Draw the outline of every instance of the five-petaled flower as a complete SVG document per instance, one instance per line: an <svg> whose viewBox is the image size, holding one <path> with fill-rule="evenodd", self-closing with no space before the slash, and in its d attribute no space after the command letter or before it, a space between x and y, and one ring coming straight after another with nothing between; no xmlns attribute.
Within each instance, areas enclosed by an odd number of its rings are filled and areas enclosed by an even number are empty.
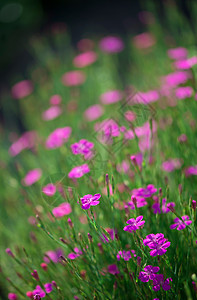
<svg viewBox="0 0 197 300"><path fill-rule="evenodd" d="M148 265L144 267L144 271L141 271L139 274L139 279L143 282L148 282L149 280L153 280L156 276L155 272L156 274L160 269L159 267L155 267L150 265Z"/></svg>
<svg viewBox="0 0 197 300"><path fill-rule="evenodd" d="M157 233L159 234L149 234L149 235L145 237L147 238L143 240L144 245L146 246L146 245L151 249L150 254L152 256L162 255L166 253L167 250L165 249L168 248L170 246L171 242L170 242L166 239L162 233Z"/></svg>
<svg viewBox="0 0 197 300"><path fill-rule="evenodd" d="M178 230L183 230L186 226L191 224L192 222L193 221L189 220L189 216L185 215L181 217L182 219L182 220L178 218L175 218L174 221L174 225L173 223L170 227L170 229L174 229L176 228Z"/></svg>
<svg viewBox="0 0 197 300"><path fill-rule="evenodd" d="M100 194L90 195L92 194L88 194L84 196L81 199L82 206L81 207L86 210L90 208L90 206L95 206L99 204L101 202L97 200L101 199L100 198L101 196Z"/></svg>
<svg viewBox="0 0 197 300"><path fill-rule="evenodd" d="M171 289L171 287L169 283L171 283L169 282L173 280L171 278L167 278L165 281L164 278L163 274L156 274L156 275L153 280L153 288L151 288L155 291L159 291L161 287L166 291Z"/></svg>
<svg viewBox="0 0 197 300"><path fill-rule="evenodd" d="M136 219L136 220L133 218L128 220L127 223L128 224L130 225L125 226L123 230L125 231L129 231L130 232L135 231L140 228L140 227L144 225L145 221L143 220L142 222L143 216L138 216Z"/></svg>

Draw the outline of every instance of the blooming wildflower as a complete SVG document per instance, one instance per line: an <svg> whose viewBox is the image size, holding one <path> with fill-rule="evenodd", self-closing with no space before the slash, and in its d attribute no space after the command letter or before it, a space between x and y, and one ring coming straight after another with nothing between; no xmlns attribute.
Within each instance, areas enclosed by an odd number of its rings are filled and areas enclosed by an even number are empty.
<svg viewBox="0 0 197 300"><path fill-rule="evenodd" d="M175 91L176 98L180 99L181 100L186 98L190 98L191 97L193 93L193 89L189 86L184 86L186 87L178 87Z"/></svg>
<svg viewBox="0 0 197 300"><path fill-rule="evenodd" d="M125 231L129 231L130 232L138 230L141 226L143 226L145 222L144 219L142 222L143 216L138 216L136 219L136 220L133 218L128 220L126 223L130 225L125 226L123 230Z"/></svg>
<svg viewBox="0 0 197 300"><path fill-rule="evenodd" d="M131 122L135 121L136 118L136 114L132 111L126 111L124 114L125 119L129 122Z"/></svg>
<svg viewBox="0 0 197 300"><path fill-rule="evenodd" d="M54 184L50 183L48 184L42 188L42 192L45 194L50 197L53 196L56 192L56 186Z"/></svg>
<svg viewBox="0 0 197 300"><path fill-rule="evenodd" d="M50 250L45 253L44 260L46 263L50 263L50 260L54 262L54 263L58 263L60 255L61 256L65 254L63 253L62 249L58 248L60 249L58 249L54 251Z"/></svg>
<svg viewBox="0 0 197 300"><path fill-rule="evenodd" d="M164 77L164 81L166 82L167 86L174 87L179 86L177 85L186 83L186 81L190 78L190 74L186 71L176 71L176 72L168 74L168 75Z"/></svg>
<svg viewBox="0 0 197 300"><path fill-rule="evenodd" d="M92 154L92 153L91 149L95 146L94 145L93 143L88 141L88 140L83 139L81 140L77 143L71 145L71 149L73 153L73 154L78 155L76 154L80 154L84 155L85 160L86 159L91 158Z"/></svg>
<svg viewBox="0 0 197 300"><path fill-rule="evenodd" d="M191 166L185 169L185 173L186 177L188 177L192 175L197 175L197 165L195 166Z"/></svg>
<svg viewBox="0 0 197 300"><path fill-rule="evenodd" d="M42 115L42 119L46 121L52 120L58 117L62 112L61 108L58 106L53 106L51 107L45 111L44 111Z"/></svg>
<svg viewBox="0 0 197 300"><path fill-rule="evenodd" d="M162 211L163 213L167 213L171 211L170 208L174 208L175 207L175 203L173 202L171 202L167 203L167 206L166 204L166 200L167 202L166 198L163 198L162 201Z"/></svg>
<svg viewBox="0 0 197 300"><path fill-rule="evenodd" d="M133 38L133 42L136 48L140 49L144 49L152 47L156 42L155 38L154 37L154 36L147 32L143 33L142 33L138 35Z"/></svg>
<svg viewBox="0 0 197 300"><path fill-rule="evenodd" d="M109 265L108 268L108 272L111 274L115 275L120 273L118 268L116 264L111 264L113 265Z"/></svg>
<svg viewBox="0 0 197 300"><path fill-rule="evenodd" d="M14 255L10 248L6 248L5 252L10 256L14 258Z"/></svg>
<svg viewBox="0 0 197 300"><path fill-rule="evenodd" d="M136 196L137 197L150 198L153 194L157 192L157 189L153 186L155 185L150 184L145 188L140 188L132 190L132 195Z"/></svg>
<svg viewBox="0 0 197 300"><path fill-rule="evenodd" d="M53 215L57 218L61 218L66 215L70 214L72 211L71 205L69 203L65 202L63 203L62 203L57 207L55 207L52 211Z"/></svg>
<svg viewBox="0 0 197 300"><path fill-rule="evenodd" d="M26 132L17 140L10 146L9 151L9 152L11 156L15 156L19 154L22 150L26 149L30 149L31 148L35 145L36 139L37 136L35 131L29 131L27 132Z"/></svg>
<svg viewBox="0 0 197 300"><path fill-rule="evenodd" d="M116 233L117 235L117 230L116 229L106 228L105 229L108 233L110 236L111 240L114 240ZM106 235L106 233L105 235L103 232L102 237L100 237L103 242L105 243L108 242L106 243L110 242L110 240Z"/></svg>
<svg viewBox="0 0 197 300"><path fill-rule="evenodd" d="M103 115L104 111L102 106L98 104L90 106L87 110L86 108L86 112L85 110L84 115L87 120L87 121L91 122L89 121L93 121L97 119L101 116Z"/></svg>
<svg viewBox="0 0 197 300"><path fill-rule="evenodd" d="M29 186L30 186L39 180L42 175L42 173L41 169L37 168L38 169L34 169L28 172L22 181L24 185Z"/></svg>
<svg viewBox="0 0 197 300"><path fill-rule="evenodd" d="M100 41L99 45L100 49L104 52L111 53L116 53L120 52L124 49L124 45L122 40L120 38L111 36L107 36Z"/></svg>
<svg viewBox="0 0 197 300"><path fill-rule="evenodd" d="M25 293L27 294L25 295L31 299L33 299L34 296L32 291L28 291Z"/></svg>
<svg viewBox="0 0 197 300"><path fill-rule="evenodd" d="M60 104L62 100L62 97L60 95L56 94L52 96L51 96L50 100L50 104L55 106Z"/></svg>
<svg viewBox="0 0 197 300"><path fill-rule="evenodd" d="M88 51L78 55L74 58L73 63L77 68L82 68L92 64L97 60L97 55L96 53L92 51Z"/></svg>
<svg viewBox="0 0 197 300"><path fill-rule="evenodd" d="M11 300L17 300L18 298L17 294L13 293L9 293L8 295L8 299Z"/></svg>
<svg viewBox="0 0 197 300"><path fill-rule="evenodd" d="M97 201L100 199L101 195L99 194L95 194L94 196L90 194L86 195L81 198L82 205L81 207L86 210L90 208L90 206L95 206L99 204L100 202L101 201Z"/></svg>
<svg viewBox="0 0 197 300"><path fill-rule="evenodd" d="M187 142L187 136L185 134L181 134L178 138L178 141L182 143Z"/></svg>
<svg viewBox="0 0 197 300"><path fill-rule="evenodd" d="M181 159L177 159L178 158L174 159L170 159L162 163L162 169L167 172L171 172L175 170L176 169L180 169L180 168L182 164L180 160Z"/></svg>
<svg viewBox="0 0 197 300"><path fill-rule="evenodd" d="M141 153L137 153L137 154L130 156L130 158L133 164L135 165L135 162L140 168L142 166L143 156L143 154Z"/></svg>
<svg viewBox="0 0 197 300"><path fill-rule="evenodd" d="M109 91L105 93L100 96L100 101L104 104L110 104L118 102L123 99L123 93L121 91L117 90L113 90Z"/></svg>
<svg viewBox="0 0 197 300"><path fill-rule="evenodd" d="M89 166L86 164L82 164L84 165L74 167L69 173L68 176L70 178L79 178L81 177L85 174L90 172Z"/></svg>
<svg viewBox="0 0 197 300"><path fill-rule="evenodd" d="M41 263L40 265L44 271L47 271L48 267L46 263Z"/></svg>
<svg viewBox="0 0 197 300"><path fill-rule="evenodd" d="M150 265L148 265L144 267L144 271L141 271L139 274L139 279L143 282L148 282L149 280L153 280L155 278L156 274L160 269L159 267L155 267Z"/></svg>
<svg viewBox="0 0 197 300"><path fill-rule="evenodd" d="M197 65L197 57L195 56L192 57L184 60L179 60L174 63L175 67L178 69L184 69L184 70L192 68L196 63Z"/></svg>
<svg viewBox="0 0 197 300"><path fill-rule="evenodd" d="M186 59L187 57L188 52L186 48L180 47L176 47L178 48L173 48L168 50L167 53L170 58L175 60L179 60Z"/></svg>
<svg viewBox="0 0 197 300"><path fill-rule="evenodd" d="M62 146L67 141L70 136L72 129L69 127L64 127L62 128L58 128L53 131L48 137L46 143L46 148L50 149L54 149Z"/></svg>
<svg viewBox="0 0 197 300"><path fill-rule="evenodd" d="M170 278L169 278L165 280L164 281L164 277L163 274L156 274L156 275L153 279L153 291L159 291L161 287L166 291L171 289L170 282L171 281L173 280Z"/></svg>
<svg viewBox="0 0 197 300"><path fill-rule="evenodd" d="M102 135L98 138L100 138L101 143L108 144L112 144L113 142L113 138L119 136L120 134L120 129L117 123L112 119L107 119L103 121L99 124L96 124L95 126L95 130L99 132Z"/></svg>
<svg viewBox="0 0 197 300"><path fill-rule="evenodd" d="M33 85L31 81L29 80L24 80L20 82L19 82L12 87L12 94L13 98L17 99L21 99L24 98L29 95L33 92Z"/></svg>
<svg viewBox="0 0 197 300"><path fill-rule="evenodd" d="M74 249L75 253L69 253L67 257L72 260L78 257L83 254L81 250L76 247Z"/></svg>
<svg viewBox="0 0 197 300"><path fill-rule="evenodd" d="M80 85L84 83L86 79L86 76L84 72L80 71L73 71L65 73L62 77L62 83L66 86L76 86Z"/></svg>
<svg viewBox="0 0 197 300"><path fill-rule="evenodd" d="M151 91L143 92L139 92L134 95L129 102L129 104L141 104L148 105L150 103L155 102L159 99L159 95L158 91L154 90L149 90Z"/></svg>
<svg viewBox="0 0 197 300"><path fill-rule="evenodd" d="M168 241L161 232L157 234L150 234L143 240L143 244L153 250L150 251L150 255L153 256L161 255L165 254L167 250L165 249L168 248L170 246L171 242L168 242Z"/></svg>
<svg viewBox="0 0 197 300"><path fill-rule="evenodd" d="M130 169L130 165L129 164L127 161L123 160L121 164L117 164L117 170L119 173L123 173L127 174L128 173Z"/></svg>
<svg viewBox="0 0 197 300"><path fill-rule="evenodd" d="M46 294L39 285L37 285L35 290L33 290L33 294L34 296L38 295L42 298L46 296Z"/></svg>
<svg viewBox="0 0 197 300"><path fill-rule="evenodd" d="M53 288L52 284L51 283L48 283L44 284L44 287L46 291L46 293L48 293L52 292Z"/></svg>
<svg viewBox="0 0 197 300"><path fill-rule="evenodd" d="M135 208L136 205L139 209L139 207L143 207L143 206L147 205L147 203L146 198L142 197L137 197L139 196L132 195L131 197L131 201L130 201L127 203L130 209L134 210Z"/></svg>
<svg viewBox="0 0 197 300"><path fill-rule="evenodd" d="M178 219L180 218L175 218L174 220L174 224L171 225L170 228L171 229L183 230L186 226L191 224L192 222L193 221L189 220L189 216L186 215L181 217L182 220Z"/></svg>
<svg viewBox="0 0 197 300"><path fill-rule="evenodd" d="M135 257L136 257L135 250L127 250L129 251L122 250L124 251L119 251L117 255L117 259L119 262L120 258L122 258L126 261L129 261L131 258L131 252L134 256Z"/></svg>

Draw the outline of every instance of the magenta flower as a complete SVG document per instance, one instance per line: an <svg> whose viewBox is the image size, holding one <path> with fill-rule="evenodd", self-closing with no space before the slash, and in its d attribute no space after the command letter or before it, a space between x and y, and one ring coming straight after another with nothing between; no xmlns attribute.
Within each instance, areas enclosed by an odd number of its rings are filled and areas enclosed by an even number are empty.
<svg viewBox="0 0 197 300"><path fill-rule="evenodd" d="M186 87L179 87L175 90L175 94L177 99L182 100L186 98L190 98L191 97L193 93L193 89L189 86L184 86Z"/></svg>
<svg viewBox="0 0 197 300"><path fill-rule="evenodd" d="M120 52L124 49L124 45L122 40L120 38L112 36L107 36L100 41L99 45L100 49L104 52L111 53L116 53Z"/></svg>
<svg viewBox="0 0 197 300"><path fill-rule="evenodd" d="M138 35L133 38L133 42L136 48L141 49L146 49L152 47L156 42L155 38L154 37L154 36L147 32L143 33L142 33Z"/></svg>
<svg viewBox="0 0 197 300"><path fill-rule="evenodd" d="M179 60L186 59L187 57L188 52L186 48L180 47L176 47L178 48L173 48L168 50L167 53L170 58L175 60Z"/></svg>
<svg viewBox="0 0 197 300"><path fill-rule="evenodd" d="M56 186L54 184L50 183L48 184L42 188L42 192L48 196L51 197L56 193Z"/></svg>
<svg viewBox="0 0 197 300"><path fill-rule="evenodd" d="M46 144L46 148L50 149L54 149L62 146L67 141L70 136L72 129L69 127L64 127L62 128L58 128L51 133L47 139Z"/></svg>
<svg viewBox="0 0 197 300"><path fill-rule="evenodd" d="M70 214L72 211L72 209L69 203L65 202L63 203L62 203L57 207L55 207L52 211L53 215L57 218L61 218L66 215Z"/></svg>
<svg viewBox="0 0 197 300"><path fill-rule="evenodd" d="M84 165L74 167L69 173L68 176L70 178L79 178L81 177L85 174L90 172L89 166L86 164L82 164Z"/></svg>
<svg viewBox="0 0 197 300"><path fill-rule="evenodd" d="M26 175L22 181L23 184L27 186L30 186L39 180L42 175L42 173L41 169L34 169L30 171L26 174Z"/></svg>
<svg viewBox="0 0 197 300"><path fill-rule="evenodd" d="M81 198L82 205L81 207L86 210L90 208L90 206L95 206L99 204L100 202L101 201L97 201L100 199L101 195L99 194L95 194L94 196L90 194L86 195Z"/></svg>
<svg viewBox="0 0 197 300"><path fill-rule="evenodd" d="M185 215L181 217L182 219L181 221L179 218L175 218L174 220L174 224L171 225L170 228L171 229L183 230L186 226L191 224L192 222L193 221L189 220L189 216Z"/></svg>
<svg viewBox="0 0 197 300"><path fill-rule="evenodd" d="M76 70L78 71L72 71L65 73L62 77L62 83L66 86L76 86L80 85L84 83L86 79L86 76L84 72L80 71Z"/></svg>
<svg viewBox="0 0 197 300"><path fill-rule="evenodd" d="M123 230L126 231L130 232L138 230L141 226L143 226L145 222L144 219L142 222L143 216L138 216L136 219L136 220L133 218L128 220L127 223L128 224L130 225L125 226Z"/></svg>
<svg viewBox="0 0 197 300"><path fill-rule="evenodd" d="M111 274L115 275L120 273L118 268L116 264L111 264L113 265L109 265L108 268L108 272Z"/></svg>
<svg viewBox="0 0 197 300"><path fill-rule="evenodd" d="M37 136L35 131L30 131L26 132L17 140L10 146L9 151L9 152L11 156L15 156L19 154L22 150L26 149L30 149L31 148L35 145Z"/></svg>
<svg viewBox="0 0 197 300"><path fill-rule="evenodd" d="M8 299L11 300L17 300L18 298L17 294L13 293L9 293L8 295Z"/></svg>
<svg viewBox="0 0 197 300"><path fill-rule="evenodd" d="M61 108L58 106L53 106L51 107L45 111L44 111L42 115L42 119L46 121L52 120L58 117L62 112Z"/></svg>
<svg viewBox="0 0 197 300"><path fill-rule="evenodd" d="M33 92L33 85L31 81L29 80L24 80L20 82L19 82L12 87L12 94L13 98L17 99L21 99L24 98L29 95Z"/></svg>
<svg viewBox="0 0 197 300"><path fill-rule="evenodd" d="M143 240L144 245L146 246L146 245L151 249L150 254L152 256L162 255L166 253L167 252L166 248L168 248L170 246L171 242L170 242L166 239L165 239L163 234L161 233L157 233L159 234L149 234L149 235L145 237L147 238Z"/></svg>
<svg viewBox="0 0 197 300"><path fill-rule="evenodd" d="M82 255L83 254L81 250L76 247L74 249L75 252L73 254L73 252L68 254L68 256L67 257L72 260L73 260L78 257Z"/></svg>
<svg viewBox="0 0 197 300"><path fill-rule="evenodd" d="M100 96L100 100L102 103L103 104L110 104L115 103L121 101L124 96L122 92L118 90L112 90L110 91L109 91L105 93Z"/></svg>
<svg viewBox="0 0 197 300"><path fill-rule="evenodd" d="M192 76L186 71L176 71L176 72L168 74L168 75L164 77L164 80L167 85L167 86L171 87L175 87L179 85L179 84L183 84L187 82L187 80Z"/></svg>
<svg viewBox="0 0 197 300"><path fill-rule="evenodd" d="M129 261L131 258L131 252L135 258L136 257L135 250L131 250L127 251L123 250L124 251L119 251L117 255L117 259L119 262L120 258L122 258L126 261Z"/></svg>
<svg viewBox="0 0 197 300"><path fill-rule="evenodd" d="M132 195L136 196L137 197L150 198L153 194L157 192L157 189L153 186L155 185L150 184L145 188L140 188L132 190Z"/></svg>
<svg viewBox="0 0 197 300"><path fill-rule="evenodd" d="M33 295L36 296L38 295L42 298L46 296L46 294L39 285L37 285L35 290L33 290Z"/></svg>
<svg viewBox="0 0 197 300"><path fill-rule="evenodd" d="M159 291L161 287L166 291L171 289L170 282L171 281L173 280L170 278L169 278L165 280L164 281L164 277L163 274L156 274L156 275L153 280L153 291Z"/></svg>
<svg viewBox="0 0 197 300"><path fill-rule="evenodd" d="M97 55L96 53L92 51L88 51L78 55L74 58L73 63L77 68L82 68L92 64L97 60Z"/></svg>
<svg viewBox="0 0 197 300"><path fill-rule="evenodd" d="M61 248L58 248L58 249L54 251L50 250L46 252L44 257L43 259L46 263L50 263L50 260L54 262L54 263L58 263L59 259L60 256L64 255L64 254Z"/></svg>
<svg viewBox="0 0 197 300"><path fill-rule="evenodd" d="M115 235L117 232L117 230L116 229L106 228L105 229L108 233L110 236L111 240L114 240L115 236ZM110 241L110 239L106 236L107 235L103 233L101 237L100 235L100 240L101 238L102 242L107 243L105 242L109 243Z"/></svg>
<svg viewBox="0 0 197 300"><path fill-rule="evenodd" d="M85 110L84 115L87 120L88 121L90 122L95 120L99 118L99 117L103 115L104 111L103 107L101 105L97 104L96 104L94 105L93 105L86 109L86 112Z"/></svg>
<svg viewBox="0 0 197 300"><path fill-rule="evenodd" d="M86 159L91 158L92 154L92 153L91 149L95 146L94 145L93 143L88 141L88 140L83 139L81 140L77 143L71 145L71 149L73 153L73 154L78 155L76 154L80 154L84 155L85 160Z"/></svg>
<svg viewBox="0 0 197 300"><path fill-rule="evenodd" d="M169 160L162 163L162 169L167 172L171 172L175 170L176 169L180 169L180 168L182 164L180 159L176 158L174 159L169 159Z"/></svg>
<svg viewBox="0 0 197 300"><path fill-rule="evenodd" d="M55 106L60 104L62 100L62 97L60 95L56 94L52 96L51 96L50 100L50 104Z"/></svg>
<svg viewBox="0 0 197 300"><path fill-rule="evenodd" d="M52 292L53 288L52 284L50 283L46 283L45 285L44 283L44 287L45 289L47 294Z"/></svg>
<svg viewBox="0 0 197 300"><path fill-rule="evenodd" d="M197 57L195 56L192 57L187 59L179 60L174 63L175 67L178 69L186 70L192 68L196 63L197 65Z"/></svg>
<svg viewBox="0 0 197 300"><path fill-rule="evenodd" d="M144 271L141 271L139 274L139 279L143 282L148 282L149 280L153 280L155 278L156 274L160 269L159 267L155 267L150 265L148 265L144 267Z"/></svg>

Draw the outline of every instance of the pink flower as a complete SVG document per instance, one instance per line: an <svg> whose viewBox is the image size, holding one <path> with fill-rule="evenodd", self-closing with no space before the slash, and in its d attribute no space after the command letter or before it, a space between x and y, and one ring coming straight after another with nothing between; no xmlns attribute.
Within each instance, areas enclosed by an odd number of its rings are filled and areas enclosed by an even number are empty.
<svg viewBox="0 0 197 300"><path fill-rule="evenodd" d="M50 260L54 262L54 263L58 263L60 255L61 256L65 254L63 253L62 249L58 248L60 249L58 249L55 251L50 250L45 253L44 261L47 263L50 263Z"/></svg>
<svg viewBox="0 0 197 300"><path fill-rule="evenodd" d="M60 95L56 94L52 96L51 96L50 100L50 104L53 105L59 105L61 102L62 101L62 97Z"/></svg>
<svg viewBox="0 0 197 300"><path fill-rule="evenodd" d="M129 122L131 122L135 121L136 117L136 114L132 111L126 111L124 115L125 119Z"/></svg>
<svg viewBox="0 0 197 300"><path fill-rule="evenodd" d="M181 100L186 98L190 98L191 97L193 93L193 89L191 87L187 86L188 87L180 87L175 90L176 99L177 98Z"/></svg>
<svg viewBox="0 0 197 300"><path fill-rule="evenodd" d="M186 59L187 57L188 52L186 48L180 47L176 48L169 49L168 52L167 50L168 55L171 59L178 60Z"/></svg>
<svg viewBox="0 0 197 300"><path fill-rule="evenodd" d="M13 293L9 293L8 295L8 299L11 300L17 300L18 298L17 294Z"/></svg>
<svg viewBox="0 0 197 300"><path fill-rule="evenodd" d="M47 139L46 144L46 148L50 149L54 149L62 146L67 141L70 136L72 129L69 127L64 127L62 128L58 128L51 133Z"/></svg>
<svg viewBox="0 0 197 300"><path fill-rule="evenodd" d="M186 215L181 217L182 220L178 219L180 218L175 218L174 220L174 224L171 225L170 228L171 229L183 230L186 226L191 224L192 222L193 221L189 220L189 216Z"/></svg>
<svg viewBox="0 0 197 300"><path fill-rule="evenodd" d="M171 289L171 287L169 283L171 282L169 281L173 281L172 280L171 278L167 278L165 281L164 278L163 274L156 274L154 278L153 279L153 291L159 291L161 287L166 291Z"/></svg>
<svg viewBox="0 0 197 300"><path fill-rule="evenodd" d="M113 265L109 265L108 268L108 272L111 274L115 275L120 273L118 268L116 264L111 264Z"/></svg>
<svg viewBox="0 0 197 300"><path fill-rule="evenodd" d="M191 166L185 169L185 173L186 177L193 175L197 175L197 165L195 166Z"/></svg>
<svg viewBox="0 0 197 300"><path fill-rule="evenodd" d="M122 40L120 38L112 36L107 36L100 41L99 45L100 49L104 52L111 53L116 53L120 52L124 49L124 45Z"/></svg>
<svg viewBox="0 0 197 300"><path fill-rule="evenodd" d="M168 248L170 246L171 242L168 242L168 241L161 232L156 234L151 234L147 235L145 239L143 240L143 244L151 249L150 254L152 256L162 255L166 253L167 252L166 248Z"/></svg>
<svg viewBox="0 0 197 300"><path fill-rule="evenodd" d="M51 183L48 184L42 188L42 192L48 196L50 197L54 195L56 192L56 186Z"/></svg>
<svg viewBox="0 0 197 300"><path fill-rule="evenodd" d="M100 199L101 195L99 194L95 194L94 196L90 194L83 196L81 199L82 206L81 207L86 210L90 208L90 206L95 206L99 204L100 202L101 201L97 201Z"/></svg>
<svg viewBox="0 0 197 300"><path fill-rule="evenodd" d="M92 40L88 39L82 39L78 42L77 46L80 51L88 51L93 49L94 47L94 42Z"/></svg>
<svg viewBox="0 0 197 300"><path fill-rule="evenodd" d="M180 160L181 159L169 159L169 160L162 163L162 169L167 172L171 172L175 170L176 169L180 169L182 164Z"/></svg>
<svg viewBox="0 0 197 300"><path fill-rule="evenodd" d="M189 73L185 71L176 71L176 72L168 74L168 75L163 78L167 85L171 87L175 87L179 85L180 84L182 84L186 83L187 80L191 77L190 73Z"/></svg>
<svg viewBox="0 0 197 300"><path fill-rule="evenodd" d="M25 149L29 149L33 147L35 144L37 136L35 131L30 131L26 132L17 140L13 143L9 149L9 151L10 155L14 156L18 155L21 151Z"/></svg>
<svg viewBox="0 0 197 300"><path fill-rule="evenodd" d="M42 298L43 298L47 295L46 294L39 285L37 285L35 290L33 290L33 294L34 296L38 295Z"/></svg>
<svg viewBox="0 0 197 300"><path fill-rule="evenodd" d="M84 72L80 71L72 71L65 73L62 77L62 83L66 86L76 86L80 85L84 83L86 79L86 76Z"/></svg>
<svg viewBox="0 0 197 300"><path fill-rule="evenodd" d="M73 154L78 155L76 154L80 154L84 155L85 160L86 159L91 158L92 154L92 149L94 146L94 144L93 143L88 141L88 140L83 139L81 140L77 143L71 145L71 149Z"/></svg>
<svg viewBox="0 0 197 300"><path fill-rule="evenodd" d="M58 106L53 106L51 107L45 111L43 112L42 116L43 120L47 121L52 120L58 117L62 112L61 108Z"/></svg>
<svg viewBox="0 0 197 300"><path fill-rule="evenodd" d="M89 121L93 121L97 119L101 116L103 115L104 111L101 105L97 104L92 106L91 106L87 109L86 110L84 113L85 118Z"/></svg>
<svg viewBox="0 0 197 300"><path fill-rule="evenodd" d="M130 156L130 158L133 164L135 165L135 164L139 166L140 168L142 166L143 158L143 154L141 153L137 153L137 154Z"/></svg>
<svg viewBox="0 0 197 300"><path fill-rule="evenodd" d="M44 287L46 291L46 293L51 293L53 289L53 287L51 283L47 283L43 285L45 286Z"/></svg>
<svg viewBox="0 0 197 300"><path fill-rule="evenodd" d="M30 186L39 180L42 174L42 170L38 168L36 169L34 169L28 172L22 181L24 185L29 186Z"/></svg>
<svg viewBox="0 0 197 300"><path fill-rule="evenodd" d="M75 253L71 252L73 253L69 253L67 257L72 260L73 260L78 257L82 255L83 254L81 250L76 247L74 249Z"/></svg>
<svg viewBox="0 0 197 300"><path fill-rule="evenodd" d="M69 173L68 176L70 178L79 178L81 177L85 174L90 172L89 166L86 164L82 164L84 165L74 167Z"/></svg>
<svg viewBox="0 0 197 300"><path fill-rule="evenodd" d="M150 103L155 102L159 99L159 95L158 91L154 90L149 90L151 91L143 92L139 92L134 95L129 102L130 105L135 104L141 104L148 105Z"/></svg>
<svg viewBox="0 0 197 300"><path fill-rule="evenodd" d="M16 84L12 87L12 94L13 98L17 99L21 99L24 98L29 95L33 92L33 85L31 81L29 80L24 80Z"/></svg>
<svg viewBox="0 0 197 300"><path fill-rule="evenodd" d="M138 230L141 226L143 226L145 222L144 219L142 222L143 216L138 216L136 219L136 220L133 218L128 220L126 223L130 225L125 226L123 230L126 231L130 232Z"/></svg>
<svg viewBox="0 0 197 300"><path fill-rule="evenodd" d="M57 207L55 207L52 211L53 215L57 218L61 218L66 215L70 214L72 211L72 209L69 203L65 202L63 203L62 203Z"/></svg>
<svg viewBox="0 0 197 300"><path fill-rule="evenodd" d="M197 56L196 56L183 60L176 61L174 64L177 69L188 69L192 68L196 63L197 65Z"/></svg>
<svg viewBox="0 0 197 300"><path fill-rule="evenodd" d="M112 90L110 91L109 91L101 95L100 100L103 104L110 104L118 102L121 100L122 100L123 96L124 96L122 92L118 90Z"/></svg>
<svg viewBox="0 0 197 300"><path fill-rule="evenodd" d="M89 51L78 55L74 58L73 63L77 68L82 68L92 64L97 60L97 55L96 53L92 51Z"/></svg>
<svg viewBox="0 0 197 300"><path fill-rule="evenodd" d="M148 33L143 33L138 35L133 38L133 42L136 48L140 49L144 49L152 47L156 42L156 41L153 35L147 32Z"/></svg>

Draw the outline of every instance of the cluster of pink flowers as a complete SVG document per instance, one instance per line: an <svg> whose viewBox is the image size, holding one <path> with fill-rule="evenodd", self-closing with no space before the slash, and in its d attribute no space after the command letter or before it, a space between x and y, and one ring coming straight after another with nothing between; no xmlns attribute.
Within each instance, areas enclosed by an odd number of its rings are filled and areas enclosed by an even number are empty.
<svg viewBox="0 0 197 300"><path fill-rule="evenodd" d="M93 154L92 150L94 146L94 143L88 141L88 140L83 139L81 140L77 143L72 144L71 147L72 153L76 155L78 154L82 154L83 155L85 159L89 159L91 158Z"/></svg>
<svg viewBox="0 0 197 300"><path fill-rule="evenodd" d="M152 256L162 255L166 253L167 251L166 249L170 246L171 242L170 242L166 239L162 233L159 233L155 234L151 234L147 235L145 239L143 240L143 244L151 249L150 254Z"/></svg>

